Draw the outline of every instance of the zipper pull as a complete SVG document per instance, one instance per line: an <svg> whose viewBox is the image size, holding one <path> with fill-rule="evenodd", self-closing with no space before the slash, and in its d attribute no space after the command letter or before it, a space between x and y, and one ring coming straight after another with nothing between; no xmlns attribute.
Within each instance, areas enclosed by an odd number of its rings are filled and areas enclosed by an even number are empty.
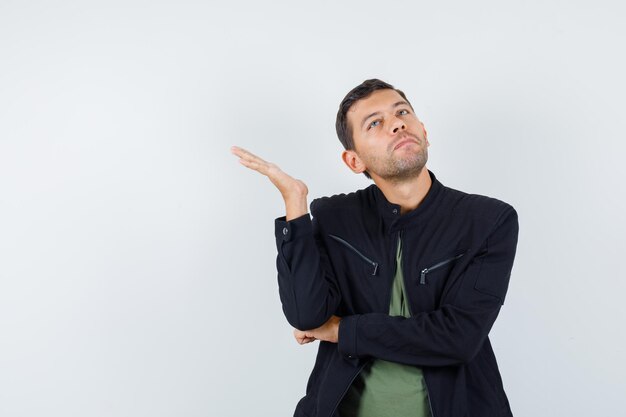
<svg viewBox="0 0 626 417"><path fill-rule="evenodd" d="M422 285L426 284L426 273L429 271L428 268L426 268L421 271L420 282L418 282Z"/></svg>

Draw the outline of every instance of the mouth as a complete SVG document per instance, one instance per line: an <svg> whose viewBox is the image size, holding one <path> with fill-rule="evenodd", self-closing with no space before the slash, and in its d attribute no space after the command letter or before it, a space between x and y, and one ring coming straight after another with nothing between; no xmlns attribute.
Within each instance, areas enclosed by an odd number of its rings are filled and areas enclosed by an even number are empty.
<svg viewBox="0 0 626 417"><path fill-rule="evenodd" d="M394 151L406 145L413 143L413 144L417 144L417 142L415 139L409 138L405 138L401 140L394 146L393 151L394 149Z"/></svg>

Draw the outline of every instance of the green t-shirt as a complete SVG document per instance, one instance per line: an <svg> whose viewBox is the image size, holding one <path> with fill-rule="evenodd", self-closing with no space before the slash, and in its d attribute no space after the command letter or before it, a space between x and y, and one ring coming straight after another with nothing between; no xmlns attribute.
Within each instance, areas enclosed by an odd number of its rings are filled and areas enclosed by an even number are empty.
<svg viewBox="0 0 626 417"><path fill-rule="evenodd" d="M349 388L339 407L340 415L344 417L431 417L428 396L422 372L419 367L376 359L365 366ZM389 315L410 317L409 305L406 299L401 262L402 251L400 238L396 258L397 266L392 287Z"/></svg>

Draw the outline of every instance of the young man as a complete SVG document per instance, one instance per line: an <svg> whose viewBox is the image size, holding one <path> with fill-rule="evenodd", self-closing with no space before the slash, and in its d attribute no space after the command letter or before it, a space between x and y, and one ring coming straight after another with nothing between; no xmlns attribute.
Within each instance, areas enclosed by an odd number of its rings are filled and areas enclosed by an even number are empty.
<svg viewBox="0 0 626 417"><path fill-rule="evenodd" d="M345 417L419 417L512 416L488 335L506 295L518 239L518 216L513 206L494 198L463 192L444 186L426 166L429 143L425 129L403 92L380 80L370 79L351 90L339 106L336 129L343 146L342 159L354 173L363 173L375 183L353 193L315 199L311 204L311 216L307 211L307 186L272 164L238 147L231 148L242 164L268 177L281 193L286 205L286 216L275 220L279 291L284 312L299 344L320 340L316 362L308 383L305 397L299 401L294 416Z"/></svg>

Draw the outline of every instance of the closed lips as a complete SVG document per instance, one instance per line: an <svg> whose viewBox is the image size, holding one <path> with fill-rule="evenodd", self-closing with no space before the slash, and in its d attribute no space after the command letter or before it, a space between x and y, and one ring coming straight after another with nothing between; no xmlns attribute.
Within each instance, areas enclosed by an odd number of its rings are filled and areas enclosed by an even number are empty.
<svg viewBox="0 0 626 417"><path fill-rule="evenodd" d="M408 143L416 143L418 142L412 139L404 139L402 140L394 146L394 150L395 150L404 145Z"/></svg>

